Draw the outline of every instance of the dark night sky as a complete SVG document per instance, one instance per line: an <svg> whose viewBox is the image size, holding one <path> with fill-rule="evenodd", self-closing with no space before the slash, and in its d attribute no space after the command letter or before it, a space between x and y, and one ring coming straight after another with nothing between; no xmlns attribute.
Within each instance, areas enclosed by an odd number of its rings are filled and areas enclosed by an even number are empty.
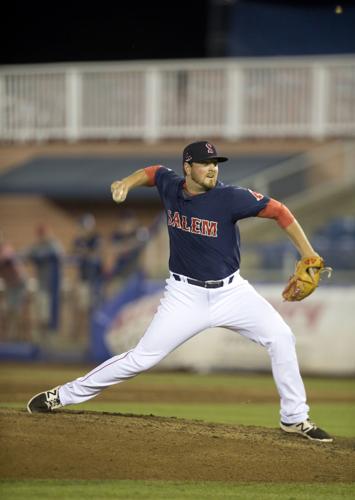
<svg viewBox="0 0 355 500"><path fill-rule="evenodd" d="M295 26L283 25L282 7L292 6L296 8L303 8L314 16L308 35L310 49L322 33L328 43L327 47L336 51L336 41L343 35L345 46L355 46L355 33L351 23L355 16L354 0L151 0L139 1L119 0L114 3L105 1L91 5L89 1L55 2L21 2L17 0L11 0L2 8L0 38L0 65L9 64L84 61L110 61L152 59L202 58L210 56L229 55L249 56L260 55L277 54L278 48L285 45L282 39L282 28L286 42L294 39L294 47L286 48L284 53L297 53L304 35L302 28L309 26L309 21ZM235 48L235 53L228 54L227 49L218 53L209 52L208 38L222 44L227 43L226 28L233 17L231 4L235 7L234 37L229 39L229 46ZM345 5L345 14L341 17L334 16L334 9L337 4ZM265 11L265 6L271 7L279 4L277 20L271 11ZM223 15L216 15L216 10L211 10L211 5L224 6ZM335 22L339 25L337 35L335 31ZM323 41L319 40L320 53ZM263 24L264 17L269 21ZM322 11L329 16L320 15ZM257 46L258 39L262 40ZM294 29L289 32L288 27Z"/></svg>
<svg viewBox="0 0 355 500"><path fill-rule="evenodd" d="M8 7L2 22L0 64L46 62L116 60L199 57L204 57L208 6L208 0L191 0L130 2L126 0L113 2L95 2L91 7L89 2L82 6L80 2L73 1L70 6L63 2L48 2L39 9L37 2L22 3L14 1Z"/></svg>

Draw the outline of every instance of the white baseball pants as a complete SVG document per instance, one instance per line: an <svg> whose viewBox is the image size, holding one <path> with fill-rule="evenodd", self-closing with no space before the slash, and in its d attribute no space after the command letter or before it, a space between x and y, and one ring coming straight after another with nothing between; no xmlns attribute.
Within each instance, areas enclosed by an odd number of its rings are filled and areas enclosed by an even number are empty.
<svg viewBox="0 0 355 500"><path fill-rule="evenodd" d="M229 277L225 279L223 287L210 289L200 287L187 283L185 277L181 277L181 281L177 281L171 276L166 282L165 292L157 311L150 325L136 347L129 351L113 357L100 365L84 376L61 386L59 392L60 400L63 405L82 403L92 398L105 388L133 377L142 372L151 368L181 344L200 332L211 327L225 327L240 334L265 347L270 355L273 376L280 396L281 410L281 420L286 423L294 423L307 420L309 408L306 402L306 395L299 369L295 347L295 339L291 330L276 310L237 272L229 285Z"/></svg>

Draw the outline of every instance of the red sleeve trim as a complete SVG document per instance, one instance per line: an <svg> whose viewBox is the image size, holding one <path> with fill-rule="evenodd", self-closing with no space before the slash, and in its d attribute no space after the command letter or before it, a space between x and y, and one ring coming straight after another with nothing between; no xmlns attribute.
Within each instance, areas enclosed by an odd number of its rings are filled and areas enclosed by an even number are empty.
<svg viewBox="0 0 355 500"><path fill-rule="evenodd" d="M156 173L159 168L161 168L161 165L152 165L154 166L149 166L143 169L148 177L148 181L147 186L153 186L157 183L155 183L155 179Z"/></svg>
<svg viewBox="0 0 355 500"><path fill-rule="evenodd" d="M284 205L280 202L276 200L271 198L265 208L258 213L258 217L271 218L276 220L280 227L285 228L291 224L295 219L293 215L289 209Z"/></svg>

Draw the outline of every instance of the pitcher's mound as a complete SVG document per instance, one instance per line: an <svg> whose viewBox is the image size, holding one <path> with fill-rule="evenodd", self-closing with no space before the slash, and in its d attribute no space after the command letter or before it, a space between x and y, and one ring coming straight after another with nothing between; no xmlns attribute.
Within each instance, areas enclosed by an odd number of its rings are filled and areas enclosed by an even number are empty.
<svg viewBox="0 0 355 500"><path fill-rule="evenodd" d="M334 443L314 443L300 436L284 434L281 430L247 426L215 424L173 418L83 411L62 410L52 414L29 414L24 410L1 409L0 414L0 440L1 454L0 477L18 479L40 478L71 479L138 479L212 481L269 482L346 482L355 481L355 439L337 438Z"/></svg>

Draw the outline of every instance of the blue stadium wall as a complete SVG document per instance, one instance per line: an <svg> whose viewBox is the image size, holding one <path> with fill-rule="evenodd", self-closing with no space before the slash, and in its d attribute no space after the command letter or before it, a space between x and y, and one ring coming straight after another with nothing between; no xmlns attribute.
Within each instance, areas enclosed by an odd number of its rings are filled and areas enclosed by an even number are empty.
<svg viewBox="0 0 355 500"><path fill-rule="evenodd" d="M233 57L316 55L355 54L355 2L343 1L334 2L320 1L310 1L284 2L239 0L230 7L228 17L228 38L226 42L226 55ZM342 6L342 13L336 13L336 5Z"/></svg>

